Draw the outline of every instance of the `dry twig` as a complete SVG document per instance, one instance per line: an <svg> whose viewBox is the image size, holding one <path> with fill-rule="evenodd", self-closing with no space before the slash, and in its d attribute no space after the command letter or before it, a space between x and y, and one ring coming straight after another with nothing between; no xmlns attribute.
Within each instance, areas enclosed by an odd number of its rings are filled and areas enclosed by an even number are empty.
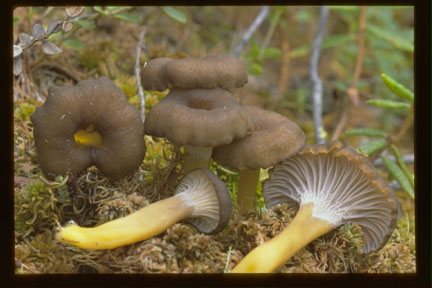
<svg viewBox="0 0 432 288"><path fill-rule="evenodd" d="M364 54L364 45L366 22L366 10L367 6L363 6L360 8L359 21L358 50L354 72L353 80L347 92L350 99L353 104L357 106L359 101L359 97L357 87L358 81L360 77L361 73ZM346 122L348 114L349 104L344 98L343 109L342 107L343 111L340 119L334 131L332 136L332 140L337 140L342 132Z"/></svg>
<svg viewBox="0 0 432 288"><path fill-rule="evenodd" d="M269 6L263 6L260 11L259 13L251 25L248 29L243 36L241 41L231 52L232 56L238 57L246 44L247 44L253 34L266 18L268 15L270 10Z"/></svg>
<svg viewBox="0 0 432 288"><path fill-rule="evenodd" d="M135 71L135 75L138 93L140 98L141 115L143 123L145 120L145 96L141 82L140 74L140 60L141 48L143 44L143 40L146 33L146 27L143 27L143 28L140 34L138 43L137 44L136 52Z"/></svg>
<svg viewBox="0 0 432 288"><path fill-rule="evenodd" d="M324 134L324 130L322 122L322 100L323 92L322 81L319 77L318 72L318 68L319 56L322 43L326 26L329 8L326 6L321 6L320 13L320 17L318 27L318 31L315 37L311 53L310 62L310 76L313 86L312 97L313 95L313 108L314 130L315 139L316 143L320 144L325 143Z"/></svg>

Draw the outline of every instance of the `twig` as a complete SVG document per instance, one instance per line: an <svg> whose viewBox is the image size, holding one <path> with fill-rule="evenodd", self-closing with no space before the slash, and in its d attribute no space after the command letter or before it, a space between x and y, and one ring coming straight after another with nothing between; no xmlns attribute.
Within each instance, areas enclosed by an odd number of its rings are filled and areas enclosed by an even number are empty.
<svg viewBox="0 0 432 288"><path fill-rule="evenodd" d="M403 162L407 164L413 164L415 160L414 154L405 154L407 155L403 155L402 158ZM374 166L378 167L383 165L383 163L382 159L378 158L373 162ZM392 155L388 155L390 156L387 156L390 160L395 161L396 161L396 158Z"/></svg>
<svg viewBox="0 0 432 288"><path fill-rule="evenodd" d="M348 90L348 96L354 105L358 105L359 99L357 87L358 81L360 77L361 73L364 54L364 45L366 22L366 10L367 6L362 6L360 9L359 19L358 44L358 50L354 72L353 80ZM344 102L342 115L334 131L332 136L332 140L337 140L342 132L344 127L346 123L349 105L348 100L347 102L344 98ZM343 97L346 98L346 96Z"/></svg>
<svg viewBox="0 0 432 288"><path fill-rule="evenodd" d="M322 122L322 97L323 91L322 82L318 74L318 68L319 56L322 42L323 38L329 10L327 6L321 6L320 13L320 17L318 27L318 31L315 37L311 53L310 62L310 77L313 85L313 89L312 93L313 97L313 107L314 129L315 141L319 144L325 143L324 134L324 130Z"/></svg>
<svg viewBox="0 0 432 288"><path fill-rule="evenodd" d="M261 60L268 45L269 44L272 37L279 21L281 17L283 11L279 9L280 10L276 10L276 12L272 20L271 19L270 27L268 30L266 35L263 41L258 58Z"/></svg>
<svg viewBox="0 0 432 288"><path fill-rule="evenodd" d="M230 271L229 269L230 255L231 257L232 246L230 245L228 250L226 263L224 271L226 273Z"/></svg>
<svg viewBox="0 0 432 288"><path fill-rule="evenodd" d="M243 36L241 41L231 52L232 56L238 57L246 44L247 44L253 34L266 18L268 15L270 10L269 6L263 6L253 22Z"/></svg>
<svg viewBox="0 0 432 288"><path fill-rule="evenodd" d="M412 125L414 117L414 110L412 106L411 106L409 114L405 119L403 124L398 132L396 136L392 137L392 142L398 142L402 137L408 130Z"/></svg>
<svg viewBox="0 0 432 288"><path fill-rule="evenodd" d="M141 47L143 44L143 40L146 33L146 27L143 27L143 28L140 34L138 44L137 42L135 65L135 75L138 93L140 98L141 115L143 123L145 120L145 96L141 82L140 74L140 61Z"/></svg>

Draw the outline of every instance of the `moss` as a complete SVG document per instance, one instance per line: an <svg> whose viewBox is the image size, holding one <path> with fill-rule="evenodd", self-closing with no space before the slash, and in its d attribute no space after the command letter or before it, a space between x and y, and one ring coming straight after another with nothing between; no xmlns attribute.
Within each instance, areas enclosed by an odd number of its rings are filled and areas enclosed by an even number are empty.
<svg viewBox="0 0 432 288"><path fill-rule="evenodd" d="M103 62L107 55L104 51L102 43L98 45L86 45L79 55L78 56L77 61L78 61L77 65L84 67L87 71L91 71L97 69L98 69L99 63Z"/></svg>
<svg viewBox="0 0 432 288"><path fill-rule="evenodd" d="M15 119L23 121L27 121L31 120L29 118L32 113L36 110L36 107L33 105L29 103L24 102L17 105L16 106L14 109L14 118L17 118Z"/></svg>

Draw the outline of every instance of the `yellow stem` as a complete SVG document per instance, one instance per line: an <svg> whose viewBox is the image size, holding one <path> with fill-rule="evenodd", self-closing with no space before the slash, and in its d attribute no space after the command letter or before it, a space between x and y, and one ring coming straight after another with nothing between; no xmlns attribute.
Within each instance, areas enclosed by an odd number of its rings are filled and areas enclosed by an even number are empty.
<svg viewBox="0 0 432 288"><path fill-rule="evenodd" d="M245 212L254 208L255 198L256 191L260 173L260 169L255 170L246 169L240 170L239 181L239 186L237 198L237 202L242 212Z"/></svg>
<svg viewBox="0 0 432 288"><path fill-rule="evenodd" d="M312 241L334 229L332 224L324 220L316 218L312 216L313 208L313 204L309 203L301 207L294 219L283 231L271 240L255 248L241 260L239 264L231 271L234 273L267 273L273 271L282 265L298 251Z"/></svg>
<svg viewBox="0 0 432 288"><path fill-rule="evenodd" d="M169 198L153 203L129 215L103 224L92 228L79 227L78 225L72 225L64 227L56 234L56 238L61 241L85 249L110 249L148 239L164 231L168 228L182 219L189 217L193 211L193 207L186 206L181 198L174 196Z"/></svg>
<svg viewBox="0 0 432 288"><path fill-rule="evenodd" d="M188 146L184 146L184 172L186 173L194 169L200 168L204 168L209 169L210 167L210 162L212 150L212 147L204 147Z"/></svg>

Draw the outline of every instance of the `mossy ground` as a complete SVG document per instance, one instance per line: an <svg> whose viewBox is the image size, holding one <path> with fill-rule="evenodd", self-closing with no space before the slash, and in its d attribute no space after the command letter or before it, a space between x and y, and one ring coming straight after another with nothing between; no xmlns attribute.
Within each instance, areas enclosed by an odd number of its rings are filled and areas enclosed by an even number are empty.
<svg viewBox="0 0 432 288"><path fill-rule="evenodd" d="M181 176L181 150L161 139L148 141L154 147L160 147L162 154L150 160L146 159L138 172L126 179L113 181L105 177L94 167L76 177L58 177L54 183L45 180L32 156L35 152L31 145L24 145L29 151L17 151L21 157L16 157L15 200L15 253L16 273L203 273L222 273L230 270L252 249L275 236L290 222L296 211L295 207L289 207L285 204L269 210L261 209L243 216L235 209L231 220L224 231L216 235L204 235L186 223L177 223L162 234L142 242L110 250L85 250L58 242L54 237L56 229L70 221L74 221L80 225L90 227L127 215L155 201L171 196ZM366 255L361 253L362 238L358 226L347 224L310 243L276 271L289 273L312 272L352 273L365 272L415 272L415 232L412 201L402 193L398 193L404 212L398 223L397 228L384 249ZM20 134L25 132L16 124L17 143ZM155 151L149 146L149 156Z"/></svg>
<svg viewBox="0 0 432 288"><path fill-rule="evenodd" d="M241 216L235 208L227 229L216 235L204 235L188 224L178 223L159 235L145 241L110 250L95 251L81 249L58 242L54 237L57 228L71 221L83 226L91 227L131 213L153 202L171 196L181 176L181 149L163 140L146 136L147 154L138 172L124 180L113 181L92 167L78 175L59 176L52 182L46 180L39 169L33 138L33 128L28 116L43 102L51 85L74 85L78 80L106 76L124 91L130 103L140 107L133 70L136 45L140 29L138 25L110 18L99 17L94 21L96 28L92 30L81 28L66 36L81 39L86 49L78 50L63 47L63 53L57 57L43 56L40 47L33 47L31 53L24 54L22 75L14 79L14 159L15 261L17 274L63 273L179 273L222 272L229 271L252 249L280 232L290 222L296 210L283 205L271 210L264 209L262 197L258 197L258 211ZM362 240L358 226L347 224L310 243L276 271L289 273L306 272L330 272L334 273L387 272L392 273L415 272L415 233L413 200L402 191L397 191L403 212L387 245L379 251L365 255L360 252ZM155 57L202 56L206 54L224 52L230 43L220 44L224 31L211 21L243 21L245 28L251 21L250 12L243 14L234 9L220 8L225 17L201 18L202 29L191 33L192 40L185 41L189 32L183 33L184 27L156 12L148 22L164 21L168 23L156 25L148 32L147 47L142 53L141 63ZM238 91L237 96L241 103L258 105L285 115L298 122L308 136L308 144L313 142L313 123L310 116L302 109L280 104L291 96L270 98L267 86L290 82L286 73L277 72L289 64L270 61L266 68L268 72L259 77L250 77L250 84ZM371 123L378 125L375 120L380 112L362 104L351 108L349 117L346 128ZM239 174L214 164L212 168L229 187L234 202ZM31 31L28 9L19 7L13 14L22 20L14 27L14 36L23 31ZM324 123L328 129L333 129L338 119L338 99L335 108L324 115ZM307 58L291 60L297 76L307 77ZM146 107L147 111L167 93L146 93ZM404 153L412 151L412 130L402 141ZM47 25L50 19L63 19L63 11L59 8L41 21ZM180 43L159 39L157 35L184 35ZM202 41L210 32L207 26L213 27L217 42ZM287 42L285 33L276 34L275 41ZM343 140L354 146L358 145L362 138ZM32 12L41 15L46 8L38 8ZM349 68L337 77L343 79L344 75L351 73ZM313 37L316 22L308 30ZM371 70L370 75L379 75L379 71ZM330 52L325 59L332 60ZM266 178L266 171L262 171L262 177ZM288 13L297 12L296 7Z"/></svg>

